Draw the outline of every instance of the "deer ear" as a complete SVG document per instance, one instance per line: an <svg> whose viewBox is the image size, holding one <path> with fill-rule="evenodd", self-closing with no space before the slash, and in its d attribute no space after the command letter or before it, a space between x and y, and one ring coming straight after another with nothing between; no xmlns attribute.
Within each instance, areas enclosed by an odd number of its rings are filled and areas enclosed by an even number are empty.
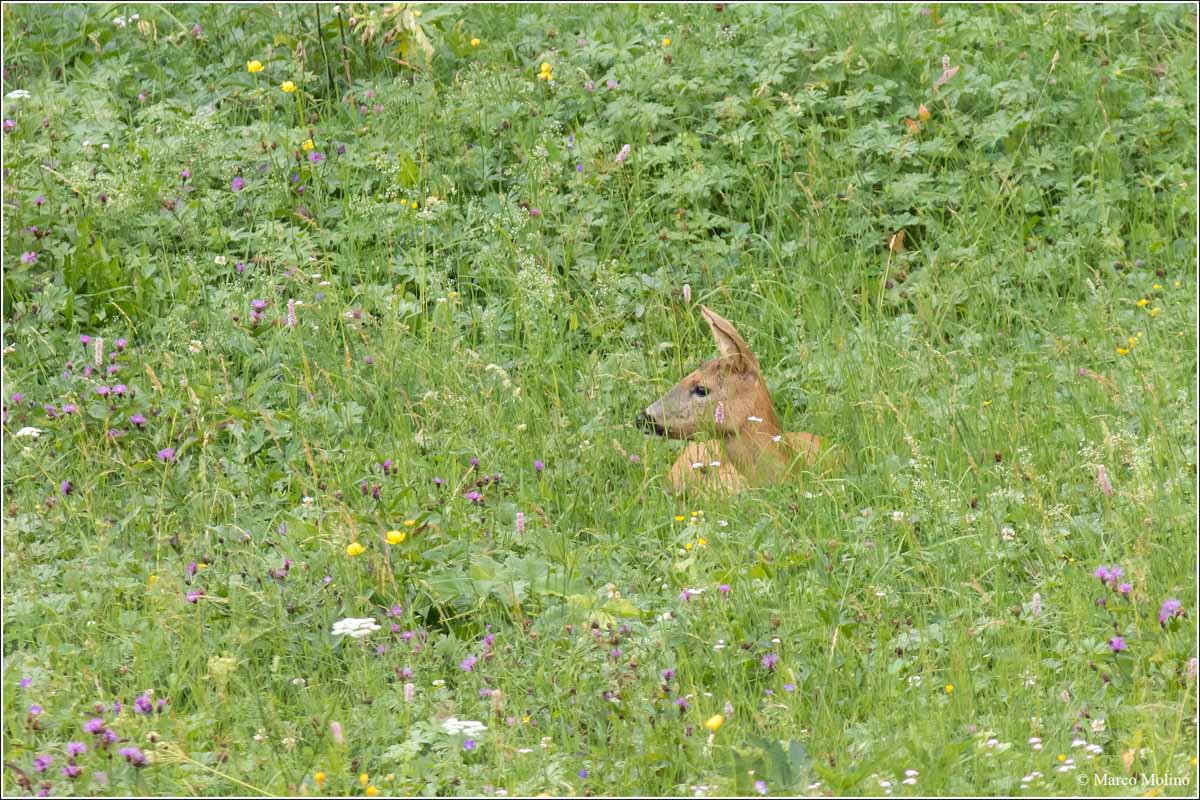
<svg viewBox="0 0 1200 800"><path fill-rule="evenodd" d="M729 365L737 371L745 371L751 369L757 369L758 365L757 361L746 342L732 325L726 320L705 306L701 306L701 312L713 335L719 352Z"/></svg>

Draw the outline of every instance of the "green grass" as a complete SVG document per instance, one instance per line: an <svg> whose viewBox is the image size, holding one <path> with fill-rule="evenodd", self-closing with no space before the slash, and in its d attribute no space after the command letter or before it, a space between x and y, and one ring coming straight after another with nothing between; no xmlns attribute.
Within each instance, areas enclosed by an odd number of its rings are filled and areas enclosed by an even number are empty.
<svg viewBox="0 0 1200 800"><path fill-rule="evenodd" d="M1196 16L1192 6L674 7L425 7L387 44L382 10L306 6L4 6L4 319L4 791L67 794L446 794L755 794L758 780L773 794L1128 794L1125 777L1158 776L1164 795L1191 795L1196 774ZM734 323L756 351L785 425L829 438L849 454L838 475L727 497L671 498L663 479L681 446L635 429L634 416L715 349L698 312L701 301ZM330 634L343 617L373 617L383 627L361 641ZM447 717L484 723L473 750L443 725ZM1100 564L1123 567L1129 598L1092 576ZM74 780L61 775L71 740L88 744ZM108 746L82 726L97 715L121 741ZM140 746L152 763L138 770L117 751ZM1165 599L1178 598L1186 614L1158 624ZM150 691L162 713L136 714L134 700ZM121 382L127 394L105 399L95 389Z"/></svg>

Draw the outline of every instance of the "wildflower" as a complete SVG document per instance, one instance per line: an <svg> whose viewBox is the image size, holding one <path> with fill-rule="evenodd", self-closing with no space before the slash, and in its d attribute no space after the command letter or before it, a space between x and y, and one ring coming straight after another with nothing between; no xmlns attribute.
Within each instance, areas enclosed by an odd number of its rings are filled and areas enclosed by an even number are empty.
<svg viewBox="0 0 1200 800"><path fill-rule="evenodd" d="M483 495L476 491L468 491L464 496L473 503L478 504L482 504L483 500Z"/></svg>
<svg viewBox="0 0 1200 800"><path fill-rule="evenodd" d="M1130 583L1126 582L1121 584L1117 587L1117 591L1124 596L1128 597L1131 592L1132 587Z"/></svg>
<svg viewBox="0 0 1200 800"><path fill-rule="evenodd" d="M99 717L94 717L84 724L83 728L86 733L98 734L106 727L103 719Z"/></svg>
<svg viewBox="0 0 1200 800"><path fill-rule="evenodd" d="M516 532L521 535L525 530L525 517L523 512L516 512L515 522Z"/></svg>
<svg viewBox="0 0 1200 800"><path fill-rule="evenodd" d="M1164 601L1161 606L1158 617L1160 624L1165 626L1170 619L1177 616L1182 616L1184 612L1180 601L1176 599L1171 598Z"/></svg>
<svg viewBox="0 0 1200 800"><path fill-rule="evenodd" d="M346 618L334 623L331 633L335 636L347 635L356 639L361 639L380 629L380 625L373 618Z"/></svg>
<svg viewBox="0 0 1200 800"><path fill-rule="evenodd" d="M36 772L44 772L50 767L53 762L53 757L48 754L42 754L34 758L33 763L33 767Z"/></svg>
<svg viewBox="0 0 1200 800"><path fill-rule="evenodd" d="M192 604L196 604L199 598L203 596L202 592L198 590L193 590L186 593L185 598L188 603Z"/></svg>
<svg viewBox="0 0 1200 800"><path fill-rule="evenodd" d="M1106 496L1111 496L1113 493L1113 488L1104 465L1100 463L1097 467L1097 482L1102 493Z"/></svg>
<svg viewBox="0 0 1200 800"><path fill-rule="evenodd" d="M234 176L231 182L231 189L235 192L239 192L245 188L245 180L240 176Z"/></svg>
<svg viewBox="0 0 1200 800"><path fill-rule="evenodd" d="M325 158L323 153L314 151L309 154L309 159L312 164L318 164L322 162Z"/></svg>
<svg viewBox="0 0 1200 800"><path fill-rule="evenodd" d="M728 584L720 584L718 588L719 591L723 597L727 597L731 590L731 586Z"/></svg>
<svg viewBox="0 0 1200 800"><path fill-rule="evenodd" d="M931 117L931 113L924 103L919 105L917 117L922 122L928 122Z"/></svg>
<svg viewBox="0 0 1200 800"><path fill-rule="evenodd" d="M176 452L173 448L167 447L158 451L157 456L162 462L173 462L176 457Z"/></svg>
<svg viewBox="0 0 1200 800"><path fill-rule="evenodd" d="M949 695L954 692L954 684L947 684L944 688L945 693Z"/></svg>
<svg viewBox="0 0 1200 800"><path fill-rule="evenodd" d="M135 413L130 416L130 423L137 427L140 427L146 424L146 417L140 413Z"/></svg>
<svg viewBox="0 0 1200 800"><path fill-rule="evenodd" d="M531 207L528 212L531 217L536 218L540 217L542 212L541 212L540 208L536 207Z"/></svg>
<svg viewBox="0 0 1200 800"><path fill-rule="evenodd" d="M468 655L468 657L458 664L461 670L468 672L472 672L478 659L473 655Z"/></svg>
<svg viewBox="0 0 1200 800"><path fill-rule="evenodd" d="M552 65L547 62L543 62L540 66L539 72L537 76L539 80L551 81L553 79L553 75L552 71L553 69Z"/></svg>
<svg viewBox="0 0 1200 800"><path fill-rule="evenodd" d="M1109 645L1113 653L1115 653L1123 651L1127 649L1126 643L1123 637L1119 636L1114 636L1109 641Z"/></svg>
<svg viewBox="0 0 1200 800"><path fill-rule="evenodd" d="M43 712L43 708L38 704L35 703L30 705L28 711L29 715L35 717L41 715Z"/></svg>
<svg viewBox="0 0 1200 800"><path fill-rule="evenodd" d="M774 653L767 653L761 658L761 663L764 668L770 670L774 669L779 660L779 656Z"/></svg>
<svg viewBox="0 0 1200 800"><path fill-rule="evenodd" d="M21 254L20 259L22 263L29 265L35 264L38 259L37 253L30 251L26 251Z"/></svg>
<svg viewBox="0 0 1200 800"><path fill-rule="evenodd" d="M671 39L668 37L664 37L662 41L662 46L665 47L669 47L671 44Z"/></svg>
<svg viewBox="0 0 1200 800"><path fill-rule="evenodd" d="M723 403L719 401L714 412L714 421L716 425L722 425L725 419L725 411Z"/></svg>
<svg viewBox="0 0 1200 800"><path fill-rule="evenodd" d="M355 557L363 553L365 550L364 546L357 542L353 542L346 547L346 554L351 557Z"/></svg>
<svg viewBox="0 0 1200 800"><path fill-rule="evenodd" d="M761 795L768 795L768 787L765 781L760 779L755 781L754 786L756 792Z"/></svg>
<svg viewBox="0 0 1200 800"><path fill-rule="evenodd" d="M724 716L720 714L715 714L705 721L704 726L711 732L715 732L724 724L725 720Z"/></svg>
<svg viewBox="0 0 1200 800"><path fill-rule="evenodd" d="M144 767L148 762L146 755L139 748L133 747L126 747L119 750L119 755L123 756L129 763L136 767Z"/></svg>
<svg viewBox="0 0 1200 800"><path fill-rule="evenodd" d="M469 738L464 741L463 745L463 749L467 751L471 751L475 749L477 745L474 739Z"/></svg>
<svg viewBox="0 0 1200 800"><path fill-rule="evenodd" d="M406 540L406 532L399 530L394 530L387 532L386 537L388 544L397 545Z"/></svg>
<svg viewBox="0 0 1200 800"><path fill-rule="evenodd" d="M475 736L487 730L486 725L480 722L471 720L459 720L451 716L442 723L443 730L449 735L466 734L470 736Z"/></svg>
<svg viewBox="0 0 1200 800"><path fill-rule="evenodd" d="M153 704L149 696L149 692L144 694L136 698L134 702L134 712L138 714L149 714L153 709Z"/></svg>
<svg viewBox="0 0 1200 800"><path fill-rule="evenodd" d="M292 80L287 80L282 83L280 87L281 90L286 93L292 93L296 91L296 85Z"/></svg>
<svg viewBox="0 0 1200 800"><path fill-rule="evenodd" d="M629 156L631 148L629 144L624 144L615 159L615 164L622 165Z"/></svg>
<svg viewBox="0 0 1200 800"><path fill-rule="evenodd" d="M73 488L72 483L68 480L63 480L60 484L60 491L63 496L67 496L72 492Z"/></svg>
<svg viewBox="0 0 1200 800"><path fill-rule="evenodd" d="M319 788L323 785L327 777L325 772L319 771L314 774L313 779Z"/></svg>
<svg viewBox="0 0 1200 800"><path fill-rule="evenodd" d="M368 796L373 797L378 795L378 789L372 785L368 785L365 790L365 794Z"/></svg>
<svg viewBox="0 0 1200 800"><path fill-rule="evenodd" d="M247 62L247 70L252 74L256 74L260 72L264 69L263 64L258 60L252 60Z"/></svg>
<svg viewBox="0 0 1200 800"><path fill-rule="evenodd" d="M619 82L614 79L609 78L606 82L606 88L610 91L616 90L620 86Z"/></svg>
<svg viewBox="0 0 1200 800"><path fill-rule="evenodd" d="M16 125L15 121L9 118L4 120L3 125L3 130L5 134L11 133L15 129Z"/></svg>

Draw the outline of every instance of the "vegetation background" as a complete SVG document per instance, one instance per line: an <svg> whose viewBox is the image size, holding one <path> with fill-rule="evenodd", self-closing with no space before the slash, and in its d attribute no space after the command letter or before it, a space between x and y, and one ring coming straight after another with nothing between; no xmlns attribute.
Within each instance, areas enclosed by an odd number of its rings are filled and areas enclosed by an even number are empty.
<svg viewBox="0 0 1200 800"><path fill-rule="evenodd" d="M5 5L3 10L4 792L62 794L1129 794L1193 794L1196 776L1196 6L790 6L722 3L689 6ZM735 323L757 352L786 425L827 436L851 455L842 474L734 497L670 498L662 479L680 446L634 429L633 416L714 349L697 311L702 301Z"/></svg>

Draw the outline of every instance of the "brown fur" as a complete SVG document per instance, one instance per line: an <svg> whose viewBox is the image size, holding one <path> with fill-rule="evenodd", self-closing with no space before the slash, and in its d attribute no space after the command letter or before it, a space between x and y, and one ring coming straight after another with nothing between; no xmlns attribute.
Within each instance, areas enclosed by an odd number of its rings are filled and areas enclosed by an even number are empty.
<svg viewBox="0 0 1200 800"><path fill-rule="evenodd" d="M751 486L773 484L792 477L817 461L823 451L820 439L812 434L783 432L758 363L748 345L732 325L706 307L700 307L721 354L685 377L645 411L643 418L661 434L674 438L691 439L704 433L712 437L706 441L690 441L670 471L669 479L672 490L678 493L693 488L740 491Z"/></svg>

